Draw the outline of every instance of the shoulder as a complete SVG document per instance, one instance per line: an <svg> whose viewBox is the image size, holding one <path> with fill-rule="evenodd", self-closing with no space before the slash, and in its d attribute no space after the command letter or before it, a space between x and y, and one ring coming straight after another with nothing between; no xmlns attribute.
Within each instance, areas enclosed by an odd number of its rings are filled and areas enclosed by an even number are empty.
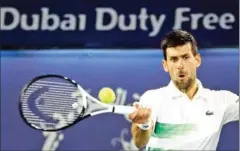
<svg viewBox="0 0 240 151"><path fill-rule="evenodd" d="M236 94L228 90L213 90L204 88L204 95L205 95L209 98L213 98L214 100L218 100L218 102L225 103L232 102L230 101L235 101L240 98L239 97L237 94Z"/></svg>
<svg viewBox="0 0 240 151"><path fill-rule="evenodd" d="M209 94L207 95L218 96L223 96L234 95L238 96L236 94L228 90L216 90L205 88L204 89L204 93Z"/></svg>
<svg viewBox="0 0 240 151"><path fill-rule="evenodd" d="M207 88L204 87L202 85L202 83L198 78L197 81L201 86L202 87L203 87L203 90L204 95L207 96L214 97L218 97L222 98L229 97L229 96L232 97L236 97L238 96L234 93L228 90L218 89L220 90L214 89L216 90Z"/></svg>

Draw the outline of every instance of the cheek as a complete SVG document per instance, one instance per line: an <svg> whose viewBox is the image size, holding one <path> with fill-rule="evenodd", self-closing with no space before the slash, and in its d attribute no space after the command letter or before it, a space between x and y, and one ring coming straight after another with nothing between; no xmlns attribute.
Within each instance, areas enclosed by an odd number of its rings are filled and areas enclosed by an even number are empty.
<svg viewBox="0 0 240 151"><path fill-rule="evenodd" d="M195 65L192 65L188 67L188 71L190 74L194 74L196 72L197 68Z"/></svg>
<svg viewBox="0 0 240 151"><path fill-rule="evenodd" d="M175 66L171 66L167 69L169 70L169 74L172 76L174 76L175 72L176 71Z"/></svg>

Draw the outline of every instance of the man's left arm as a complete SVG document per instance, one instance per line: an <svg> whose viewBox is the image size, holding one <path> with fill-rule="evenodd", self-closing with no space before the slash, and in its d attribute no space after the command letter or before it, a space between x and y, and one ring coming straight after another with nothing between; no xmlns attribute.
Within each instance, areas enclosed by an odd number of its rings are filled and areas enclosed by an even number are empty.
<svg viewBox="0 0 240 151"><path fill-rule="evenodd" d="M222 124L226 124L226 123L239 120L239 96L238 96L235 94L229 91L226 91L224 99L224 103L226 108L225 109L223 121L224 123Z"/></svg>

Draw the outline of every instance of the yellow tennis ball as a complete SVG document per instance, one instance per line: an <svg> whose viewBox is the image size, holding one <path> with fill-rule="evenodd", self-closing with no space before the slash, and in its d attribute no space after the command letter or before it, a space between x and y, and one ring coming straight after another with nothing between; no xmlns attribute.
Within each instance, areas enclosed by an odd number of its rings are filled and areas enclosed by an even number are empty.
<svg viewBox="0 0 240 151"><path fill-rule="evenodd" d="M116 98L115 93L112 89L108 87L106 87L102 88L99 92L98 97L100 100L101 101L104 103L110 104L114 102Z"/></svg>

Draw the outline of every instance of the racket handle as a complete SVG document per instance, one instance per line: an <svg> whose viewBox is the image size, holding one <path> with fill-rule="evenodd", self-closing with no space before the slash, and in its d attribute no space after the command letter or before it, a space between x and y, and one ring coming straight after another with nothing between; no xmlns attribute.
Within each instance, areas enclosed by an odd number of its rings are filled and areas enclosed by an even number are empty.
<svg viewBox="0 0 240 151"><path fill-rule="evenodd" d="M130 114L132 113L137 109L131 106L117 105L115 105L114 108L113 113L120 114Z"/></svg>

